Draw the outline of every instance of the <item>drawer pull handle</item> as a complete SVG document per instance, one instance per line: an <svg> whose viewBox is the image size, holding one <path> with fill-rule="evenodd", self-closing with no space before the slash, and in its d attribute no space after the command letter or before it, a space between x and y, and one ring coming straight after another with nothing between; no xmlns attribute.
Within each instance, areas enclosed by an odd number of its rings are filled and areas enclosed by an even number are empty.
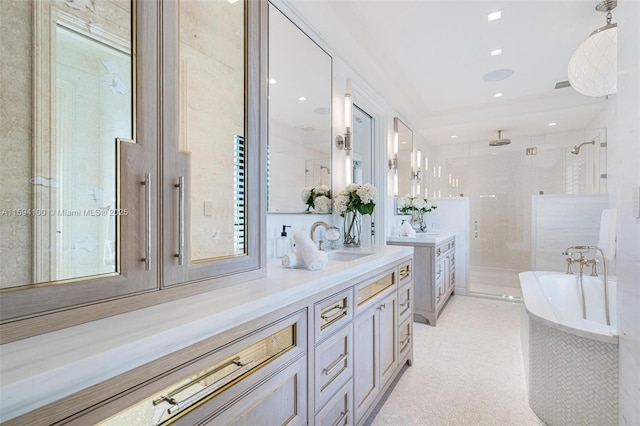
<svg viewBox="0 0 640 426"><path fill-rule="evenodd" d="M324 312L320 315L321 319L325 321L326 322L330 322L336 319L341 316L346 315L347 309L347 307L344 307L340 305L336 305L331 308L325 312ZM335 313L332 312L335 311Z"/></svg>
<svg viewBox="0 0 640 426"><path fill-rule="evenodd" d="M409 298L398 306L403 307L404 307L410 304L411 298Z"/></svg>
<svg viewBox="0 0 640 426"><path fill-rule="evenodd" d="M376 308L380 311L386 308L386 303L382 303Z"/></svg>
<svg viewBox="0 0 640 426"><path fill-rule="evenodd" d="M239 358L235 358L216 369L201 377L184 385L153 401L153 405L156 405L165 400L173 405L167 411L169 415L173 415L182 411L193 405L197 402L221 388L221 387L237 378L253 367L253 360L246 363L242 363ZM179 402L172 397L207 377L227 367L232 364L236 364L239 368L216 381L203 389Z"/></svg>
<svg viewBox="0 0 640 426"><path fill-rule="evenodd" d="M334 426L343 425L345 424L344 421L349 412L350 411L346 410L345 411L340 413L340 417L338 419L333 425Z"/></svg>
<svg viewBox="0 0 640 426"><path fill-rule="evenodd" d="M401 341L400 342L401 346L405 346L405 344L406 344L410 341L410 337L412 336L408 335L407 335L405 339Z"/></svg>
<svg viewBox="0 0 640 426"><path fill-rule="evenodd" d="M348 356L348 352L344 354L340 355L337 360L332 363L329 367L325 368L322 372L324 375L328 375L346 360Z"/></svg>
<svg viewBox="0 0 640 426"><path fill-rule="evenodd" d="M409 266L405 266L405 267L400 268L400 273L399 273L401 281L402 280L403 280L410 275L410 270Z"/></svg>

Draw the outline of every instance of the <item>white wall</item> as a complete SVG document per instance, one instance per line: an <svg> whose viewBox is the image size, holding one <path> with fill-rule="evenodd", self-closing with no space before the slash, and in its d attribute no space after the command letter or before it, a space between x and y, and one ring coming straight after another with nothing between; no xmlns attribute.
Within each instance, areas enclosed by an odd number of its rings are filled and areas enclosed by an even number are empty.
<svg viewBox="0 0 640 426"><path fill-rule="evenodd" d="M613 205L618 209L617 269L618 283L617 290L619 334L620 338L620 425L640 425L640 220L634 205L640 183L640 29L639 21L640 13L640 2L625 0L619 2L615 15L618 19L618 82L616 139L610 138L609 154L611 158L608 169L610 190L613 197Z"/></svg>

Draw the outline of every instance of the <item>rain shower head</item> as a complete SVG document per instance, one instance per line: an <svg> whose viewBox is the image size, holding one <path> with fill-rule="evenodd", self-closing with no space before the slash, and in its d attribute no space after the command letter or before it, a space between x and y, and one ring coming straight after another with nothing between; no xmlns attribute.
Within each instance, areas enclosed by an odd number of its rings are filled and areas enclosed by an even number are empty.
<svg viewBox="0 0 640 426"><path fill-rule="evenodd" d="M582 146L586 144L591 144L595 145L595 138L594 140L575 145L572 149L571 152L573 154L578 155Z"/></svg>
<svg viewBox="0 0 640 426"><path fill-rule="evenodd" d="M500 146L507 145L511 143L511 139L506 139L501 138L501 134L502 130L498 130L498 139L492 140L489 142L489 146Z"/></svg>

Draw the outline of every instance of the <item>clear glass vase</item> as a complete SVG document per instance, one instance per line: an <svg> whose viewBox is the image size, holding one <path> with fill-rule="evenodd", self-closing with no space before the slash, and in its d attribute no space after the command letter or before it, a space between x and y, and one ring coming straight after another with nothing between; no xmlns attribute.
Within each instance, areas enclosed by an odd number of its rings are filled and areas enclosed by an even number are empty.
<svg viewBox="0 0 640 426"><path fill-rule="evenodd" d="M360 247L362 244L361 232L362 228L362 216L358 211L354 212L350 211L345 213L344 220L344 226L343 230L344 238L344 246L349 247Z"/></svg>

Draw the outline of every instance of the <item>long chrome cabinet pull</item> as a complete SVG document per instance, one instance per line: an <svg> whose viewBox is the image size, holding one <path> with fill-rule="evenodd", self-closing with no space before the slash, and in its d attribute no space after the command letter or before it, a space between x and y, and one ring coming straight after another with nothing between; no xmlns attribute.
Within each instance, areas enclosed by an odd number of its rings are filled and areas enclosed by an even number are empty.
<svg viewBox="0 0 640 426"><path fill-rule="evenodd" d="M146 236L145 257L140 260L145 262L145 269L150 272L151 268L151 253L152 223L151 216L152 218L151 205L152 189L151 174L147 172L145 175L145 180L140 184L145 186L145 226L146 228L145 232Z"/></svg>
<svg viewBox="0 0 640 426"><path fill-rule="evenodd" d="M478 220L474 221L474 237L477 238L478 238L478 221L476 221Z"/></svg>
<svg viewBox="0 0 640 426"><path fill-rule="evenodd" d="M345 411L340 413L341 415L339 418L333 425L334 426L344 425L345 424L344 421L349 412L350 411L346 410Z"/></svg>
<svg viewBox="0 0 640 426"><path fill-rule="evenodd" d="M180 412L188 408L197 402L218 390L219 389L226 384L232 381L253 367L254 361L250 361L244 364L237 362L240 367L227 375L223 377L196 393L175 404L167 410L168 414L172 415ZM198 382L192 382L193 384Z"/></svg>
<svg viewBox="0 0 640 426"><path fill-rule="evenodd" d="M340 365L341 365L348 356L348 352L344 354L340 355L337 360L333 362L330 366L322 370L323 374L328 375Z"/></svg>
<svg viewBox="0 0 640 426"><path fill-rule="evenodd" d="M184 261L184 250L185 228L185 176L179 176L178 184L174 186L178 188L179 208L178 214L179 218L178 250L178 254L174 254L174 257L178 258L178 265L183 265Z"/></svg>

